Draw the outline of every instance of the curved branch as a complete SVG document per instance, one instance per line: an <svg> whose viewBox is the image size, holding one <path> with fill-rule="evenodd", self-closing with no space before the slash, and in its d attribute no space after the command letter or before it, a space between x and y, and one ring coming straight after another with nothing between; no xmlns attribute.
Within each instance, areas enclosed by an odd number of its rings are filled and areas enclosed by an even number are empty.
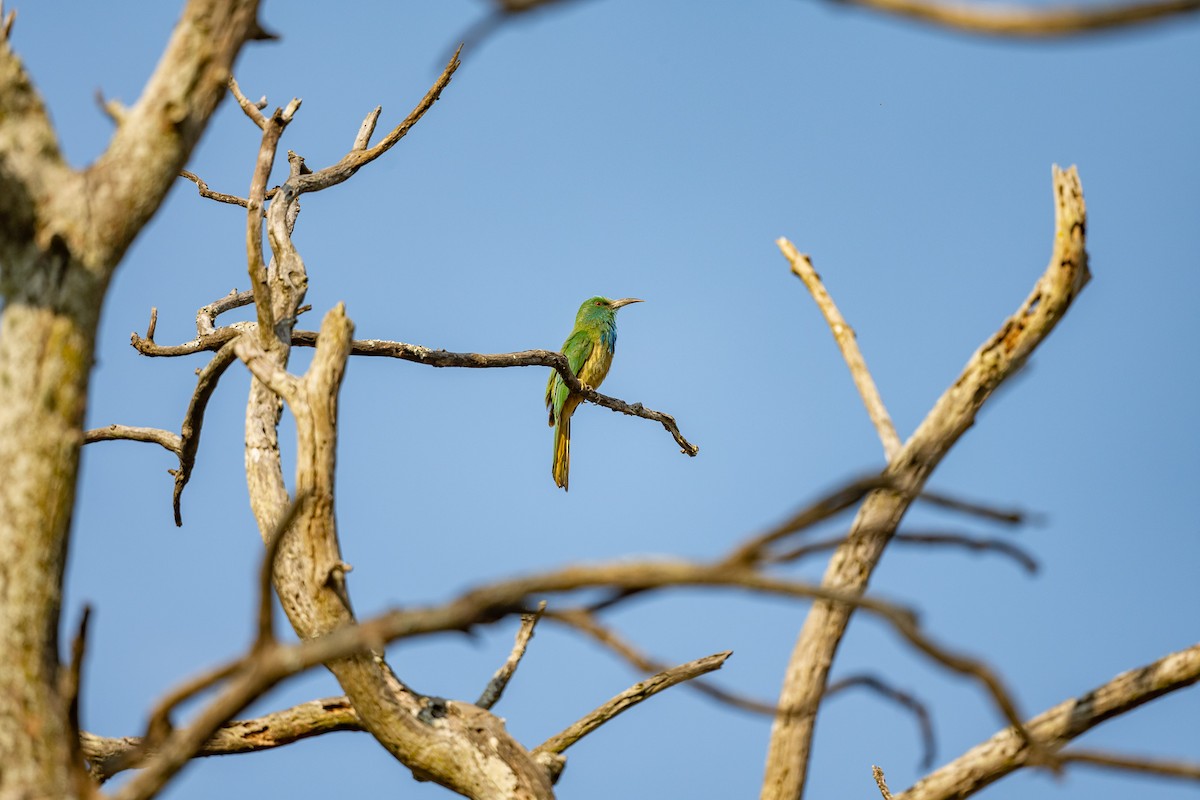
<svg viewBox="0 0 1200 800"><path fill-rule="evenodd" d="M1153 2L1119 3L1102 6L1069 6L1044 8L991 6L974 3L924 2L920 0L832 0L938 26L971 33L1013 38L1056 38L1128 28L1195 12L1200 8L1200 0L1160 0Z"/></svg>
<svg viewBox="0 0 1200 800"><path fill-rule="evenodd" d="M380 157L405 136L437 101L461 63L459 59L461 47L453 55L444 69L428 92L406 118L373 147L366 147L378 117L379 109L372 111L364 121L350 151L335 164L299 177L294 183L296 195L323 190L344 182L354 175L360 168Z"/></svg>
<svg viewBox="0 0 1200 800"><path fill-rule="evenodd" d="M198 372L197 383L181 426L180 447L179 451L180 467L174 474L175 481L172 501L175 524L182 527L181 506L182 492L190 479L199 445L203 418L208 403L224 371L236 360L232 341L222 347L208 364Z"/></svg>
<svg viewBox="0 0 1200 800"><path fill-rule="evenodd" d="M158 444L165 449L177 456L180 454L181 440L179 435L166 430L144 427L127 426L116 424L111 424L103 428L93 429L84 432L84 445L100 441L126 440Z"/></svg>

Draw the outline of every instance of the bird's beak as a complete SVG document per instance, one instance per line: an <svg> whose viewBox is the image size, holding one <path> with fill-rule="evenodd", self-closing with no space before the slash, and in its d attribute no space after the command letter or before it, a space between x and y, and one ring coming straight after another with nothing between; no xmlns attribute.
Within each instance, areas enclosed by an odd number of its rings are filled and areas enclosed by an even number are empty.
<svg viewBox="0 0 1200 800"><path fill-rule="evenodd" d="M636 298L622 298L611 302L611 307L614 311L626 305L634 303L644 302L643 300Z"/></svg>

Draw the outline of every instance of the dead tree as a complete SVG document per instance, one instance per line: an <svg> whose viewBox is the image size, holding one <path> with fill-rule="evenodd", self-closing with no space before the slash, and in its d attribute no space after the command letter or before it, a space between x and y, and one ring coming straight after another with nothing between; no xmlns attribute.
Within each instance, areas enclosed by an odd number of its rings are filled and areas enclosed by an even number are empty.
<svg viewBox="0 0 1200 800"><path fill-rule="evenodd" d="M0 17L0 238L5 299L0 336L0 649L9 655L0 666L0 798L99 794L96 783L126 768L139 771L113 795L128 800L154 797L192 757L255 751L336 730L366 730L415 776L473 798L550 798L570 745L643 699L721 667L727 651L671 668L639 653L601 620L602 613L632 598L683 586L724 587L814 601L776 703L753 702L694 680L695 688L775 716L762 796L781 799L801 796L816 711L833 690L827 672L852 613L873 614L931 661L977 682L1005 721L1005 729L903 794L910 798L962 797L1018 768L1084 762L1197 779L1199 768L1063 748L1091 726L1200 679L1200 646L1176 653L1089 691L1087 705L1069 700L1027 721L992 667L933 639L909 609L875 599L865 591L872 570L932 472L995 391L1054 329L1087 281L1086 210L1074 168L1053 174L1056 231L1049 265L1024 302L977 351L909 439L901 441L844 321L805 257L784 239L779 245L826 315L882 441L888 468L833 493L713 561L653 560L579 566L489 583L441 605L401 609L362 621L354 616L336 525L334 476L339 394L347 360L353 355L399 358L433 366L471 368L550 367L589 402L661 424L686 456L698 454L670 415L594 392L578 382L561 354L542 350L495 354L453 353L395 341L358 340L342 303L326 312L319 331L298 330L309 270L292 241L301 196L342 183L395 146L437 101L459 67L457 54L408 117L372 145L381 109L369 112L340 161L315 170L289 151L287 179L268 188L281 137L301 107L298 99L272 111L246 98L230 74L243 43L268 36L257 22L257 3L245 0L190 0L142 97L130 108L106 104L118 128L106 153L84 171L66 166L41 100L9 43L13 16ZM158 444L178 456L173 488L176 522L182 522L181 498L193 470L206 406L222 375L240 364L253 376L246 414L246 473L252 509L265 546L255 617L257 635L244 655L178 687L152 707L142 736L109 740L78 730L77 698L86 631L81 629L68 669L60 669L57 645L61 584L81 445L122 438ZM172 346L154 342L156 316L132 344L147 357L210 353L178 432L116 425L85 432L82 427L99 310L108 284L125 251L178 175L194 182L203 198L243 208L249 288L201 307L194 341ZM492 711L541 617L575 628L653 674L538 745L521 743ZM386 642L485 625L516 614L525 617L511 656L474 703L422 694L407 686L383 657ZM226 90L262 134L248 197L219 193L182 167ZM291 675L323 664L346 693L251 720L233 721L248 704ZM1170 2L1152 12L1109 10L1103 18L1048 12L1041 20L1059 34L1191 11L1195 2ZM780 578L769 567L829 548L834 550L824 581L816 585ZM297 469L291 493L284 479L277 428L285 405L297 424ZM857 507L848 535L824 544L796 540L811 525ZM283 644L274 635L271 591L279 597L300 643ZM173 725L173 710L207 689L213 693L187 725ZM316 347L313 363L302 376L287 371L293 346ZM255 320L218 326L219 315L252 303ZM984 541L941 536L940 543L1025 554ZM610 594L592 605L571 604L571 593L600 589ZM863 4L953 25L916 9L871 1ZM918 708L876 677L857 682ZM537 1L499 4L509 14L545 4Z"/></svg>

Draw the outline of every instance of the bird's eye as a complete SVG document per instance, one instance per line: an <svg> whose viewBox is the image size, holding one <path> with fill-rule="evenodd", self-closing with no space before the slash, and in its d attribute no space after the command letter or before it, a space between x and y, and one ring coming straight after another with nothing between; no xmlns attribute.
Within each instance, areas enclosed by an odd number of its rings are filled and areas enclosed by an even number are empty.
<svg viewBox="0 0 1200 800"><path fill-rule="evenodd" d="M603 304L603 302L601 301L597 301L593 304L596 306L602 306Z"/></svg>

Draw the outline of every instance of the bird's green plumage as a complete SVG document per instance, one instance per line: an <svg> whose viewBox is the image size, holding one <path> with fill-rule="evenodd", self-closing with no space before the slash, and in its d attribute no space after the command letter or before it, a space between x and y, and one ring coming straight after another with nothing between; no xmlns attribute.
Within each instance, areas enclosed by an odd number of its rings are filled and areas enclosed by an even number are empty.
<svg viewBox="0 0 1200 800"><path fill-rule="evenodd" d="M594 389L598 388L606 376L612 363L617 338L615 316L618 309L627 304L641 301L634 298L615 300L598 296L590 298L582 304L577 314L573 330L564 343L562 351L572 371L582 383ZM555 441L552 473L556 484L565 490L568 486L570 429L570 418L581 401L580 395L572 394L556 370L551 374L547 387L545 400L549 413L549 425L555 427Z"/></svg>

